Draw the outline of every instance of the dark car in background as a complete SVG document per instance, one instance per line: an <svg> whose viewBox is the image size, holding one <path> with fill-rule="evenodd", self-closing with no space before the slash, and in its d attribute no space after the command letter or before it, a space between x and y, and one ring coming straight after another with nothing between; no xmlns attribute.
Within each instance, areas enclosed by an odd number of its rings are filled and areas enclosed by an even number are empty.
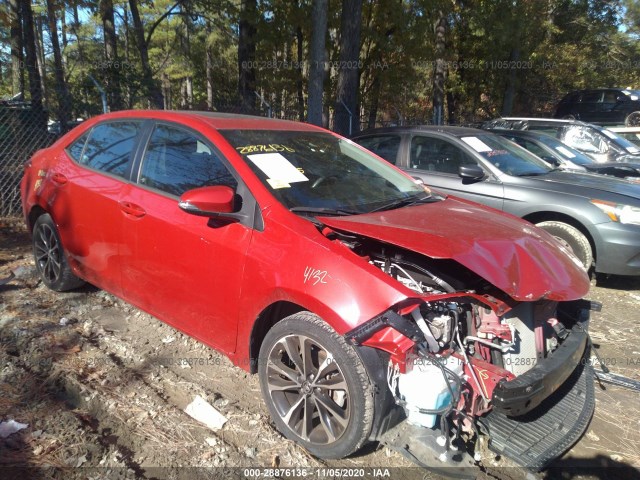
<svg viewBox="0 0 640 480"><path fill-rule="evenodd" d="M597 163L593 159L553 137L545 133L533 131L507 130L495 129L491 132L509 139L554 166L563 170L589 172L623 178L630 181L640 181L640 163L631 163L613 162Z"/></svg>
<svg viewBox="0 0 640 480"><path fill-rule="evenodd" d="M602 88L576 91L568 93L556 106L554 118L576 119L592 123L633 126L640 126L640 91L621 88Z"/></svg>
<svg viewBox="0 0 640 480"><path fill-rule="evenodd" d="M482 130L458 127L391 127L363 132L353 139L359 144L388 160L427 184L443 192L481 203L523 218L548 231L570 248L587 269L595 262L595 272L622 275L640 275L640 186L618 178L560 171L506 138Z"/></svg>
<svg viewBox="0 0 640 480"><path fill-rule="evenodd" d="M484 129L502 129L527 130L543 132L555 137L564 143L587 155L600 163L616 161L621 162L640 163L640 148L617 134L603 127L575 120L561 120L542 118L510 117L503 117L484 122L480 127Z"/></svg>

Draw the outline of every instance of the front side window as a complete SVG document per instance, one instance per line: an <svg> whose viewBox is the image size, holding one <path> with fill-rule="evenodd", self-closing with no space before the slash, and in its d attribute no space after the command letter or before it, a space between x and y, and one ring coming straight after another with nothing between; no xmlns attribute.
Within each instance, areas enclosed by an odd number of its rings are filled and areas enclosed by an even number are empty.
<svg viewBox="0 0 640 480"><path fill-rule="evenodd" d="M205 186L226 185L236 190L237 181L219 158L208 145L193 134L183 129L167 125L158 125L152 134L143 159L139 179L139 184L177 196L182 195L185 191Z"/></svg>
<svg viewBox="0 0 640 480"><path fill-rule="evenodd" d="M361 149L351 141L323 132L248 130L219 130L222 134L276 199L289 209L327 209L349 213L366 213L396 202L421 200L430 195L424 188L386 162Z"/></svg>
<svg viewBox="0 0 640 480"><path fill-rule="evenodd" d="M119 121L100 124L92 129L82 155L78 163L100 171L122 177L127 175L131 155L136 143L136 139L141 127L141 121Z"/></svg>
<svg viewBox="0 0 640 480"><path fill-rule="evenodd" d="M458 174L460 165L476 165L475 161L461 149L448 141L438 138L423 136L415 136L411 142L411 151L410 164L411 168L416 169L432 171L441 173Z"/></svg>

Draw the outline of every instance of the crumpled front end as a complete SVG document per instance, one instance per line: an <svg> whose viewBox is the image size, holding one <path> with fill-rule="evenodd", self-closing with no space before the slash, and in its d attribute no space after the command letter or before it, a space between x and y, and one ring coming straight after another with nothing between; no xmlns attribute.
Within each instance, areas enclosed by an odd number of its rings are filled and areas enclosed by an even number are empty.
<svg viewBox="0 0 640 480"><path fill-rule="evenodd" d="M499 454L524 467L538 471L563 453L582 436L594 411L592 369L587 363L589 359L588 323L590 310L598 306L584 300L556 301L544 295L531 301L516 300L471 270L451 259L435 259L367 238L350 236L349 241L352 249L412 292L413 296L348 332L345 337L354 346L371 347L386 352L388 359L386 382L396 408L402 410L401 421L378 430L378 438L419 464L430 468L448 466L472 471Z"/></svg>

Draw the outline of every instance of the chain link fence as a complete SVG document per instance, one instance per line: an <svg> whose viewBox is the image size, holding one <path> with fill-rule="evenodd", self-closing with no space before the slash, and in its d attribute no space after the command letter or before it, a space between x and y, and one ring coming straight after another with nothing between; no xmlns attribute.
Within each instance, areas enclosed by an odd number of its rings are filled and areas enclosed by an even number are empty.
<svg viewBox="0 0 640 480"><path fill-rule="evenodd" d="M64 115L45 109L34 109L29 102L5 101L0 104L0 217L21 217L21 202L19 185L22 176L24 163L38 150L49 146L65 133L86 118L78 118L75 112L68 112ZM299 121L300 113L298 108L284 108L270 105L266 99L262 98L251 107L230 101L215 101L213 110L228 113L255 115L273 118ZM380 114L374 123L375 127L401 125L429 124L431 119L413 119L383 120ZM371 126L371 120L367 115L352 121L363 130ZM332 129L334 117L331 112L327 111L325 121L328 128ZM62 125L59 118L74 119Z"/></svg>
<svg viewBox="0 0 640 480"><path fill-rule="evenodd" d="M36 151L52 144L60 135L60 125L49 121L49 113L44 109L35 110L28 102L0 103L0 217L14 217L21 214L21 204L19 186L23 171L23 165Z"/></svg>

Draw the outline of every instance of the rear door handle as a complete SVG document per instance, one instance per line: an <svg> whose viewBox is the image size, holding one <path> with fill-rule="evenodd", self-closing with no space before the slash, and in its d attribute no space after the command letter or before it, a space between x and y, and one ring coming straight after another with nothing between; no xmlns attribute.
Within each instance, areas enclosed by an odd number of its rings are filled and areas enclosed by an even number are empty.
<svg viewBox="0 0 640 480"><path fill-rule="evenodd" d="M54 172L51 177L53 181L54 182L59 185L63 185L67 183L67 179L66 176L60 173L56 172Z"/></svg>
<svg viewBox="0 0 640 480"><path fill-rule="evenodd" d="M138 205L134 204L130 202L123 201L119 203L120 207L122 211L129 215L136 217L142 217L147 213L144 209Z"/></svg>

